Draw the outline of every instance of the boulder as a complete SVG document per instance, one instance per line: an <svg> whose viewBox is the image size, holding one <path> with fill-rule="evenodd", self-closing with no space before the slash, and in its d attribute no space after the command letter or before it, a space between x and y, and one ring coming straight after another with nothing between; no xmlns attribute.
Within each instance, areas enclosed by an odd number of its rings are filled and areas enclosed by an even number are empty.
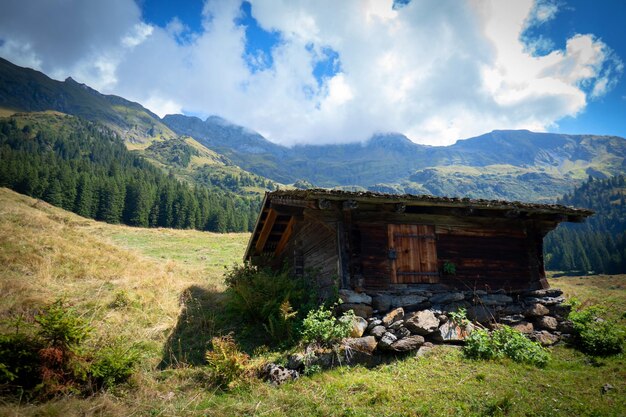
<svg viewBox="0 0 626 417"><path fill-rule="evenodd" d="M395 331L401 328L404 324L404 320L400 320L395 321L387 327L389 328L387 329Z"/></svg>
<svg viewBox="0 0 626 417"><path fill-rule="evenodd" d="M453 302L458 301L464 300L465 297L463 293L459 292L446 292L437 294L430 298L430 302L433 304L445 304Z"/></svg>
<svg viewBox="0 0 626 417"><path fill-rule="evenodd" d="M395 296L392 301L392 307L409 307L419 305L427 300L427 298L423 296L415 294L409 294L405 295Z"/></svg>
<svg viewBox="0 0 626 417"><path fill-rule="evenodd" d="M554 317L548 316L541 316L536 320L536 324L539 329L550 331L556 331L558 326L558 322Z"/></svg>
<svg viewBox="0 0 626 417"><path fill-rule="evenodd" d="M369 332L370 334L378 339L380 339L387 331L387 330L384 326L380 325L376 326Z"/></svg>
<svg viewBox="0 0 626 417"><path fill-rule="evenodd" d="M536 332L534 332L531 337L534 340L538 342L543 346L549 346L553 345L559 341L559 336L555 335L544 330Z"/></svg>
<svg viewBox="0 0 626 417"><path fill-rule="evenodd" d="M534 328L533 324L525 321L523 321L518 323L511 326L514 329L522 333L526 334L530 334L534 332Z"/></svg>
<svg viewBox="0 0 626 417"><path fill-rule="evenodd" d="M372 298L372 305L373 309L383 312L389 311L391 307L392 297L388 295L384 294L378 294Z"/></svg>
<svg viewBox="0 0 626 417"><path fill-rule="evenodd" d="M433 344L429 342L425 342L418 350L416 353L416 357L426 356L425 355L429 352L434 349L434 345Z"/></svg>
<svg viewBox="0 0 626 417"><path fill-rule="evenodd" d="M343 303L338 305L337 309L340 314L352 310L358 316L364 318L368 318L372 316L373 310L371 306L364 304Z"/></svg>
<svg viewBox="0 0 626 417"><path fill-rule="evenodd" d="M489 294L478 297L479 303L486 306L504 305L512 302L513 300L511 297L504 294Z"/></svg>
<svg viewBox="0 0 626 417"><path fill-rule="evenodd" d="M547 306L551 306L560 304L564 302L566 300L562 297L540 297L542 298L534 297L528 297L523 300L527 303L539 303Z"/></svg>
<svg viewBox="0 0 626 417"><path fill-rule="evenodd" d="M293 354L288 357L287 368L295 370L300 370L304 368L304 364L305 358L304 354L300 353L296 353L294 354Z"/></svg>
<svg viewBox="0 0 626 417"><path fill-rule="evenodd" d="M411 335L411 332L405 327L400 327L400 328L394 331L393 330L394 335L395 335L400 339L407 337Z"/></svg>
<svg viewBox="0 0 626 417"><path fill-rule="evenodd" d="M512 315L523 314L524 310L525 310L521 303L512 303L506 305L502 308L501 313L504 315Z"/></svg>
<svg viewBox="0 0 626 417"><path fill-rule="evenodd" d="M519 323L523 321L525 317L521 314L513 314L515 315L510 315L504 316L499 319L499 321L503 324L511 326Z"/></svg>
<svg viewBox="0 0 626 417"><path fill-rule="evenodd" d="M371 318L367 327L366 331L370 332L373 328L382 324L382 320L375 318Z"/></svg>
<svg viewBox="0 0 626 417"><path fill-rule="evenodd" d="M288 381L295 380L299 378L299 374L296 370L288 369L282 366L273 363L269 363L263 367L263 375L266 380L274 385L280 385Z"/></svg>
<svg viewBox="0 0 626 417"><path fill-rule="evenodd" d="M350 337L355 338L360 338L364 333L368 326L367 322L364 318L357 316L353 319L352 326Z"/></svg>
<svg viewBox="0 0 626 417"><path fill-rule="evenodd" d="M551 288L547 289L541 289L537 290L529 291L525 293L526 296L539 297L558 297L562 295L563 293L560 289L554 288Z"/></svg>
<svg viewBox="0 0 626 417"><path fill-rule="evenodd" d="M382 319L383 325L388 326L395 322L395 321L400 320L404 318L404 312L403 308L399 307L391 311L385 315Z"/></svg>
<svg viewBox="0 0 626 417"><path fill-rule="evenodd" d="M440 326L437 331L432 334L433 340L440 342L455 342L462 341L473 331L474 327L471 323L463 327L459 326L455 323L451 321L448 321Z"/></svg>
<svg viewBox="0 0 626 417"><path fill-rule="evenodd" d="M423 310L410 314L405 321L405 327L412 333L419 335L427 335L432 333L436 331L440 325L440 321L431 310Z"/></svg>
<svg viewBox="0 0 626 417"><path fill-rule="evenodd" d="M467 316L470 320L475 321L482 323L488 323L494 320L496 316L496 312L492 308L481 305L474 305L467 308Z"/></svg>
<svg viewBox="0 0 626 417"><path fill-rule="evenodd" d="M564 334L574 334L575 332L574 326L572 321L570 320L564 320L558 324L557 329L560 332Z"/></svg>
<svg viewBox="0 0 626 417"><path fill-rule="evenodd" d="M392 344L398 340L396 336L389 332L385 332L378 343L378 347L381 349L386 350L390 349Z"/></svg>
<svg viewBox="0 0 626 417"><path fill-rule="evenodd" d="M549 312L548 308L543 305L539 303L534 303L527 308L524 313L525 316L530 318L543 316L549 313Z"/></svg>
<svg viewBox="0 0 626 417"><path fill-rule="evenodd" d="M364 337L354 338L350 338L344 339L344 344L350 348L368 354L372 354L375 349L377 345L377 342L374 336L366 336Z"/></svg>
<svg viewBox="0 0 626 417"><path fill-rule="evenodd" d="M566 319L569 315L571 311L571 305L563 304L559 304L551 306L550 305L549 311L550 309L550 314L558 319L562 320Z"/></svg>
<svg viewBox="0 0 626 417"><path fill-rule="evenodd" d="M405 352L415 350L424 344L425 341L423 337L418 335L412 335L414 336L409 336L395 342L390 346L391 350L398 352Z"/></svg>
<svg viewBox="0 0 626 417"><path fill-rule="evenodd" d="M351 290L343 289L339 291L339 296L344 303L363 304L372 304L372 297L364 293L358 293Z"/></svg>

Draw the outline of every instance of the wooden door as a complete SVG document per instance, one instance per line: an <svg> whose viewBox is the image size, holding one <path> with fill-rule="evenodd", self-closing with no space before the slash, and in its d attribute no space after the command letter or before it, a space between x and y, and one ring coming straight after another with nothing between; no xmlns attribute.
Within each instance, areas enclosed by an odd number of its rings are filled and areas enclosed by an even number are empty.
<svg viewBox="0 0 626 417"><path fill-rule="evenodd" d="M438 283L439 277L437 258L435 230L434 226L426 225L392 224L388 224L389 254L392 275L391 282L396 284L411 283Z"/></svg>

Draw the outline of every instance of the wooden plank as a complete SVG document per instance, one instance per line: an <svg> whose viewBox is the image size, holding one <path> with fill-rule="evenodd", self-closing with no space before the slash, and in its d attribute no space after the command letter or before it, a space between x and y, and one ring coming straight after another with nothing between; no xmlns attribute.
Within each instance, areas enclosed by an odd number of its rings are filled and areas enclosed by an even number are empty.
<svg viewBox="0 0 626 417"><path fill-rule="evenodd" d="M270 208L267 215L264 223L255 246L255 251L257 255L261 254L267 240L273 227L275 221L277 217L277 212L273 209Z"/></svg>
<svg viewBox="0 0 626 417"><path fill-rule="evenodd" d="M295 222L295 217L291 217L276 247L275 254L276 256L281 254L288 242L292 234Z"/></svg>

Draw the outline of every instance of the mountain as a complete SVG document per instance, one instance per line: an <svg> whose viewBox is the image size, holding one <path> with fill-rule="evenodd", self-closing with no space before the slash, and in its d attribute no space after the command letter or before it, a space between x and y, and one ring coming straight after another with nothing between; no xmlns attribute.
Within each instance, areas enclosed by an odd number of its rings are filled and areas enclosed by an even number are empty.
<svg viewBox="0 0 626 417"><path fill-rule="evenodd" d="M28 112L52 110L81 117L87 120L101 122L119 135L128 142L135 143L141 143L150 142L155 139L170 139L177 135L162 123L159 117L139 104L114 95L104 95L85 85L77 82L71 78L67 78L64 82L53 80L42 73L28 68L19 67L4 59L0 58L0 107L13 112Z"/></svg>
<svg viewBox="0 0 626 417"><path fill-rule="evenodd" d="M438 195L547 202L555 200L581 184L587 177L606 178L626 171L626 140L620 137L588 135L568 135L532 132L525 130L498 130L473 138L461 140L450 146L428 146L415 144L402 134L394 133L377 134L361 143L285 147L271 142L258 133L215 116L203 120L185 115L168 115L162 119L140 105L116 96L104 95L69 78L63 82L52 80L40 72L16 66L0 58L0 114L11 114L17 111L35 111L54 110L104 124L125 140L128 146L156 165L184 180L243 194L258 194L281 183L396 193L422 193Z"/></svg>
<svg viewBox="0 0 626 417"><path fill-rule="evenodd" d="M359 189L397 193L426 193L438 195L541 201L553 201L583 182L590 175L601 179L623 172L626 165L626 140L615 136L571 135L531 132L527 130L499 130L477 137L458 141L452 146L428 146L416 144L401 134L377 134L364 143L325 145L306 145L289 148L274 144L257 133L215 117L204 120L181 115L168 115L163 120L174 132L192 136L207 147L226 156L242 168L282 183L293 183L302 180L317 186Z"/></svg>

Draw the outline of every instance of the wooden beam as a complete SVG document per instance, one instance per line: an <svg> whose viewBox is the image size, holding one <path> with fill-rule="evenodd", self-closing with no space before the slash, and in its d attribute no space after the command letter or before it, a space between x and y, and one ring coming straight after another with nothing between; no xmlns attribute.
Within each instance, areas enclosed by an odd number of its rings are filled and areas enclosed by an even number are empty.
<svg viewBox="0 0 626 417"><path fill-rule="evenodd" d="M274 225L274 223L277 217L277 212L273 209L270 208L266 217L262 228L256 243L255 250L255 254L261 254L267 240Z"/></svg>
<svg viewBox="0 0 626 417"><path fill-rule="evenodd" d="M295 222L295 217L291 217L276 247L275 254L275 256L278 256L283 251L291 236Z"/></svg>

